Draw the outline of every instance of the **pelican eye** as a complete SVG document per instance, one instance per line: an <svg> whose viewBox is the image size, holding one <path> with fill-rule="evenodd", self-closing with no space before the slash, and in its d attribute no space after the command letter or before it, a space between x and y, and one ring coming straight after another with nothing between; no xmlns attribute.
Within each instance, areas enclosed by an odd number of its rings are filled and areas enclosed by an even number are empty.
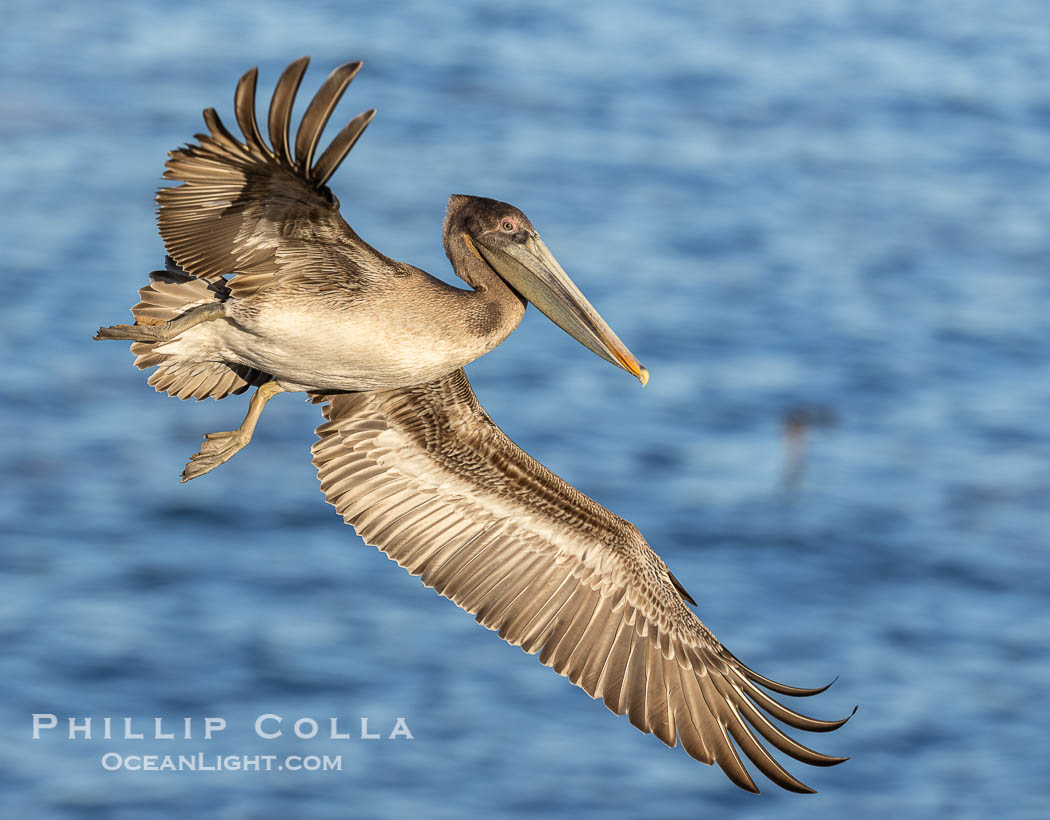
<svg viewBox="0 0 1050 820"><path fill-rule="evenodd" d="M514 233L517 229L517 224L513 220L509 219L504 219L501 223L501 230L507 233Z"/></svg>

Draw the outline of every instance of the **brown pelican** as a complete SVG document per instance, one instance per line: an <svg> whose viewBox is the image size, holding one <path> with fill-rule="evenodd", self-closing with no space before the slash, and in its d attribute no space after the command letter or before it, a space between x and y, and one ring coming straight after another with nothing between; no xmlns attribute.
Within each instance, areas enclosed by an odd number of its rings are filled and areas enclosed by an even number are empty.
<svg viewBox="0 0 1050 820"><path fill-rule="evenodd" d="M292 144L289 133L291 107L309 59L290 64L276 84L268 119L271 147L260 136L254 109L257 70L244 74L236 88L235 111L245 142L232 137L212 108L203 113L210 133L170 153L165 176L182 184L159 190L159 228L171 260L166 271L155 272L132 311L137 323L100 329L96 338L132 340L138 368L157 366L148 383L177 398L221 398L258 386L239 430L209 435L184 472L184 482L214 468L247 444L266 400L282 391L308 391L325 416L312 452L326 498L360 535L420 579L550 667L644 731L708 764L717 762L736 785L758 792L733 743L772 781L791 791L813 791L783 769L755 735L796 760L825 767L845 760L813 751L785 734L769 717L798 729L824 733L845 723L809 718L781 704L766 692L808 697L824 690L785 686L753 672L726 649L685 604L695 603L633 525L614 515L524 453L491 421L478 402L461 367L495 347L519 324L528 301L598 355L646 382L647 372L580 293L519 209L490 199L455 195L449 201L442 239L453 269L472 289L459 290L369 247L343 220L327 182L375 113L359 113L316 158L321 131L361 63L335 68L308 106Z"/></svg>

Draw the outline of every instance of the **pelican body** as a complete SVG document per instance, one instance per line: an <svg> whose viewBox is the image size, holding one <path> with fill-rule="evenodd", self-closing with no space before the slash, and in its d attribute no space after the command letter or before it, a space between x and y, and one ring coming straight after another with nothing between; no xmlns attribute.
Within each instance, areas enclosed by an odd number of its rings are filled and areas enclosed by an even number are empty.
<svg viewBox="0 0 1050 820"><path fill-rule="evenodd" d="M293 141L290 134L291 109L309 59L289 65L277 82L267 119L270 145L262 139L255 111L257 71L246 72L236 88L235 113L244 141L231 135L212 108L203 113L210 132L170 153L165 177L179 184L158 191L158 223L169 257L165 271L154 271L132 310L136 324L100 328L96 339L130 339L138 368L156 367L148 383L177 398L224 398L257 386L238 430L208 435L181 475L184 482L212 470L247 445L266 401L281 391L307 391L324 415L312 453L326 499L363 538L512 644L522 647L640 729L706 763L716 763L742 788L758 792L733 743L773 782L792 791L812 791L783 768L758 739L805 763L825 767L845 760L811 750L785 734L770 718L802 730L826 732L845 724L801 715L768 695L811 696L824 690L786 686L755 673L724 648L687 605L696 604L634 526L601 506L520 450L481 409L462 368L500 343L520 322L529 302L590 350L646 383L649 375L572 282L521 210L493 199L455 195L449 199L442 240L453 269L469 288L456 288L368 246L343 219L327 182L374 116L372 109L355 116L318 155L321 133L361 63L349 63L334 69L306 109Z"/></svg>
<svg viewBox="0 0 1050 820"><path fill-rule="evenodd" d="M190 363L222 362L268 373L287 391L363 391L395 388L432 381L473 361L503 341L521 321L528 300L507 281L515 281L525 293L538 286L525 280L539 270L564 287L573 286L524 214L512 205L479 197L453 195L449 201L444 235L445 247L454 269L473 289L458 289L415 267L383 256L357 237L336 212L325 216L340 242L322 243L313 224L311 240L324 254L316 269L274 274L270 283L242 296L234 286L224 304L223 322L201 322L153 350ZM565 306L566 321L592 315L617 363L644 379L645 371L577 291L557 307ZM162 189L161 225L168 216L163 203L175 197ZM494 261L490 266L478 249L480 245Z"/></svg>

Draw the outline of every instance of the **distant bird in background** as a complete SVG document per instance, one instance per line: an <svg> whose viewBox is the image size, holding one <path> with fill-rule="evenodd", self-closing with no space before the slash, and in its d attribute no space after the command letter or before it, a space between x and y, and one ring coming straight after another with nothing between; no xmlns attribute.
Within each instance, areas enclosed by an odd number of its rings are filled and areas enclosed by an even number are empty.
<svg viewBox="0 0 1050 820"><path fill-rule="evenodd" d="M498 345L519 323L529 302L590 350L646 383L649 374L577 289L520 210L503 202L472 196L451 196L443 227L443 244L453 269L470 289L455 288L408 264L390 259L363 241L340 216L338 200L325 185L375 114L360 113L319 153L321 133L361 63L336 67L307 107L293 142L289 133L292 105L309 59L289 65L277 83L267 119L270 146L261 137L255 114L256 69L247 72L236 87L235 112L244 142L229 133L212 108L203 112L209 133L170 153L165 177L178 185L159 189L158 227L171 259L166 270L154 272L132 311L136 324L100 328L96 339L130 340L138 368L157 367L148 383L176 398L221 398L257 387L238 430L209 434L181 476L185 482L216 468L248 444L266 401L282 391L306 391L325 416L312 451L325 497L361 536L510 643L521 647L644 731L708 764L716 762L740 787L758 792L733 743L772 781L795 792L813 791L782 768L757 738L799 761L826 767L844 760L812 751L785 734L766 715L799 729L826 733L846 722L813 719L791 710L765 692L808 697L824 690L785 686L755 673L724 648L686 605L695 603L634 526L603 508L520 450L482 410L461 367Z"/></svg>
<svg viewBox="0 0 1050 820"><path fill-rule="evenodd" d="M809 446L809 432L814 429L830 429L838 423L834 411L823 405L799 405L790 408L783 414L782 421L784 444L784 466L782 476L782 484L786 490L794 491L799 488L807 461Z"/></svg>

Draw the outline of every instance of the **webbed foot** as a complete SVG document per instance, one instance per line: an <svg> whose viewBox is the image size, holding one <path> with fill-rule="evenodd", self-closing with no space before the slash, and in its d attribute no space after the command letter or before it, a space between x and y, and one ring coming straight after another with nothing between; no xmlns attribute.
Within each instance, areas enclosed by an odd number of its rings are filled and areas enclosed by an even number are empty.
<svg viewBox="0 0 1050 820"><path fill-rule="evenodd" d="M191 457L180 477L181 484L210 471L227 461L251 441L257 422L266 403L274 396L283 391L276 381L271 380L261 385L250 400L248 413L238 430L213 433L205 435L200 451Z"/></svg>
<svg viewBox="0 0 1050 820"><path fill-rule="evenodd" d="M168 341L166 337L162 335L164 329L164 325L118 325L99 328L98 332L93 336L93 340L123 340L147 342Z"/></svg>
<svg viewBox="0 0 1050 820"><path fill-rule="evenodd" d="M183 483L209 472L230 459L250 442L252 436L250 432L244 432L239 429L235 431L226 431L207 434L204 438L200 451L192 456L180 476L180 482Z"/></svg>
<svg viewBox="0 0 1050 820"><path fill-rule="evenodd" d="M125 340L143 342L163 342L170 341L183 332L201 323L226 317L225 307L223 302L212 302L191 309L175 319L156 325L147 324L121 325L101 327L93 338L97 340Z"/></svg>

